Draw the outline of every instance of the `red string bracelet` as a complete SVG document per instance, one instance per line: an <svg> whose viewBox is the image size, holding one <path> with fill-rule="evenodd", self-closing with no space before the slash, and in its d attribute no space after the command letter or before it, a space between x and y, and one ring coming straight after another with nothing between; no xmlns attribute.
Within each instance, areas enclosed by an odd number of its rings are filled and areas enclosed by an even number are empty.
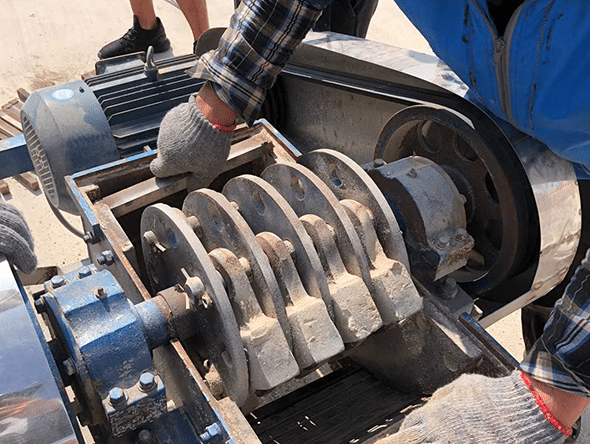
<svg viewBox="0 0 590 444"><path fill-rule="evenodd" d="M229 126L225 127L215 123L212 123L212 126L216 129L222 132L231 132L235 130L236 126L236 124L235 123Z"/></svg>
<svg viewBox="0 0 590 444"><path fill-rule="evenodd" d="M536 402L544 416L546 420L552 424L557 430L564 434L568 436L572 436L572 428L564 426L560 421L555 418L538 393L532 385L529 375L524 372L521 372L521 378L533 396Z"/></svg>

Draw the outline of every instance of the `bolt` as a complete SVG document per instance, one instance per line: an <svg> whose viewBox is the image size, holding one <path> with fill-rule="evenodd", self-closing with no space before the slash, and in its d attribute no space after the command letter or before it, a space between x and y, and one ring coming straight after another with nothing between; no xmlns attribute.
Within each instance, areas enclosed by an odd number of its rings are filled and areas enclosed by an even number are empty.
<svg viewBox="0 0 590 444"><path fill-rule="evenodd" d="M212 307L214 305L214 301L212 299L208 294L204 294L201 299L201 303L204 309L208 309Z"/></svg>
<svg viewBox="0 0 590 444"><path fill-rule="evenodd" d="M151 391L156 385L156 383L155 378L153 374L149 372L145 372L140 375L139 381L140 389L145 392Z"/></svg>
<svg viewBox="0 0 590 444"><path fill-rule="evenodd" d="M417 173L415 169L413 168L411 168L406 174L407 176L411 178L415 178L417 177Z"/></svg>
<svg viewBox="0 0 590 444"><path fill-rule="evenodd" d="M385 165L385 163L383 159L378 159L380 158L373 160L373 166L376 168L378 168L384 165Z"/></svg>
<svg viewBox="0 0 590 444"><path fill-rule="evenodd" d="M292 243L288 240L283 240L283 243L289 252L289 253L292 257L295 253L295 249Z"/></svg>
<svg viewBox="0 0 590 444"><path fill-rule="evenodd" d="M468 239L469 235L467 231L465 229L461 228L459 228L455 233L455 238L460 241L464 241Z"/></svg>
<svg viewBox="0 0 590 444"><path fill-rule="evenodd" d="M216 423L214 423L207 427L206 428L204 433L203 433L199 436L200 440L204 442L208 442L210 441L217 436L221 434L221 430L220 426Z"/></svg>
<svg viewBox="0 0 590 444"><path fill-rule="evenodd" d="M114 407L122 405L126 403L127 399L125 392L122 388L119 387L115 387L110 390L109 395L109 400L112 406Z"/></svg>
<svg viewBox="0 0 590 444"><path fill-rule="evenodd" d="M78 270L78 277L80 278L84 278L90 276L92 273L91 269L85 265Z"/></svg>
<svg viewBox="0 0 590 444"><path fill-rule="evenodd" d="M237 202L233 201L230 202L230 203L234 209L238 211L239 213L240 209L239 204Z"/></svg>
<svg viewBox="0 0 590 444"><path fill-rule="evenodd" d="M35 300L34 304L37 312L40 313L42 313L46 311L46 306L45 301L43 297L38 298L40 299Z"/></svg>
<svg viewBox="0 0 590 444"><path fill-rule="evenodd" d="M104 299L107 295L107 294L103 287L98 287L96 291L96 297L99 299Z"/></svg>
<svg viewBox="0 0 590 444"><path fill-rule="evenodd" d="M152 441L152 436L150 431L146 429L144 429L139 432L138 437L138 442L141 444L150 444L154 441Z"/></svg>
<svg viewBox="0 0 590 444"><path fill-rule="evenodd" d="M441 286L442 291L443 293L443 297L448 300L453 299L456 295L458 290L456 281L452 278L446 278L443 282Z"/></svg>
<svg viewBox="0 0 590 444"><path fill-rule="evenodd" d="M105 250L99 255L97 259L97 263L100 265L112 265L114 262L112 251L108 250Z"/></svg>
<svg viewBox="0 0 590 444"><path fill-rule="evenodd" d="M52 277L51 282L53 288L58 288L66 284L66 282L65 280L62 276L58 275L57 275Z"/></svg>
<svg viewBox="0 0 590 444"><path fill-rule="evenodd" d="M154 254L158 254L162 253L166 251L166 247L162 246L154 232L150 230L147 230L143 235L144 240L150 245L151 249Z"/></svg>
<svg viewBox="0 0 590 444"><path fill-rule="evenodd" d="M444 249L450 246L450 240L448 236L440 236L436 243L436 246L439 248Z"/></svg>
<svg viewBox="0 0 590 444"><path fill-rule="evenodd" d="M183 285L183 289L187 294L190 299L195 303L201 298L205 291L204 285L199 277L191 277L185 269L181 268L181 272L185 278L185 284Z"/></svg>
<svg viewBox="0 0 590 444"><path fill-rule="evenodd" d="M247 258L243 257L240 257L239 260L240 263L245 272L249 275L252 272L250 263Z"/></svg>
<svg viewBox="0 0 590 444"><path fill-rule="evenodd" d="M187 220L188 223L192 229L194 233L200 236L201 230L201 226L200 222L197 217L193 215L188 217Z"/></svg>
<svg viewBox="0 0 590 444"><path fill-rule="evenodd" d="M75 364L74 363L71 357L62 362L62 365L65 371L68 376L73 376L76 372Z"/></svg>
<svg viewBox="0 0 590 444"><path fill-rule="evenodd" d="M97 243L97 238L90 232L86 232L83 237L84 242L88 244L93 244Z"/></svg>

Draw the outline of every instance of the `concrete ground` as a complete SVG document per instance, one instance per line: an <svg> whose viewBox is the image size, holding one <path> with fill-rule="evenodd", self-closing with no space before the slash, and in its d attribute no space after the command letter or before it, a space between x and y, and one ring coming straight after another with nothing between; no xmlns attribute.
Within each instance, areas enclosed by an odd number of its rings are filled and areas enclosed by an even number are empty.
<svg viewBox="0 0 590 444"><path fill-rule="evenodd" d="M128 2L124 0L95 2L84 0L1 0L0 5L4 43L0 48L0 106L16 97L16 89L22 87L30 91L53 84L79 79L80 75L93 69L97 52L103 45L120 36L130 27L132 18ZM24 212L33 232L40 265L64 265L78 261L86 257L86 245L62 227L51 213L42 194L30 192L13 179L8 179L12 193L6 199ZM381 0L366 38L427 53L432 53L427 43L391 0ZM154 0L157 15L162 19L173 48L159 57L185 54L192 51L192 36L183 15L171 0ZM488 329L517 359L521 359L524 348L520 332L520 317L518 312ZM210 27L226 27L234 6L232 0L210 0L208 8ZM68 217L73 224L80 224L76 217ZM585 437L581 442L590 442Z"/></svg>

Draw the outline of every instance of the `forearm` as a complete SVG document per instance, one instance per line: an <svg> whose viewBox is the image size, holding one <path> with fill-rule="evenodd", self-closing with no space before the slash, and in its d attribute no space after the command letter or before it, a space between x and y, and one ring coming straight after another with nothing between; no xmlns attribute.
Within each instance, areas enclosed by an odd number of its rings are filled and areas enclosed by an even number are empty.
<svg viewBox="0 0 590 444"><path fill-rule="evenodd" d="M250 124L256 119L268 89L272 86L291 55L321 14L322 10L331 0L254 0L241 3L231 19L230 26L224 34L217 49L202 56L193 73L197 77L210 80L217 96Z"/></svg>
<svg viewBox="0 0 590 444"><path fill-rule="evenodd" d="M581 416L590 403L590 398L565 391L537 380L531 378L530 381L533 388L538 394L543 402L554 417L562 424L567 427L571 427Z"/></svg>

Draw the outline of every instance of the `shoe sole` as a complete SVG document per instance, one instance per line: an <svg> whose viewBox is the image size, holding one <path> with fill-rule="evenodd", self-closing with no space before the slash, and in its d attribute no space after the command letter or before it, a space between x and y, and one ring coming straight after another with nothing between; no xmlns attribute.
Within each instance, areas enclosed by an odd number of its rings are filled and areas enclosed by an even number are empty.
<svg viewBox="0 0 590 444"><path fill-rule="evenodd" d="M159 46L154 46L154 53L159 53L167 51L171 46L170 41L169 39L165 39L167 40ZM117 55L117 56L106 57L102 57L100 51L97 55L97 57L101 60L105 60L105 59L117 57L123 55L132 54L130 53ZM138 51L136 52L140 52L142 51ZM147 52L147 47L146 50Z"/></svg>

